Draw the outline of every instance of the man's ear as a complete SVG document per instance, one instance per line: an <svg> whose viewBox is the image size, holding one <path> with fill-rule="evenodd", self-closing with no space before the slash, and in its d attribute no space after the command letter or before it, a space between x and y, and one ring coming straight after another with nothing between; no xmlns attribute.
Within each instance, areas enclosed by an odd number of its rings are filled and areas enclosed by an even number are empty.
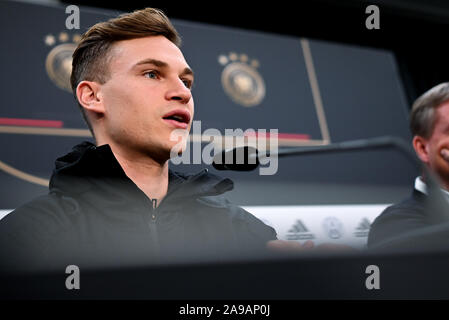
<svg viewBox="0 0 449 320"><path fill-rule="evenodd" d="M104 105L99 83L92 81L81 81L78 85L76 91L77 96L78 100L82 107L96 118L102 117L105 112Z"/></svg>
<svg viewBox="0 0 449 320"><path fill-rule="evenodd" d="M424 138L420 136L416 135L413 139L413 147L417 155L422 162L428 164L429 162L429 158L428 143L427 139Z"/></svg>

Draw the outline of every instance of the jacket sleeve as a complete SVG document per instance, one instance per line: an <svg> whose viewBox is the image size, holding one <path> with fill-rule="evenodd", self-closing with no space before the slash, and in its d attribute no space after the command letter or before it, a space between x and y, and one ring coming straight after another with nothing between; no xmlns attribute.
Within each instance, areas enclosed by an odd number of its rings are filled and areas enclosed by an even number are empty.
<svg viewBox="0 0 449 320"><path fill-rule="evenodd" d="M387 240L406 233L426 226L427 224L424 218L422 210L418 207L414 206L397 204L399 205L394 205L387 208L377 217L371 226L368 238L368 248L372 248Z"/></svg>
<svg viewBox="0 0 449 320"><path fill-rule="evenodd" d="M52 245L55 234L68 227L70 223L64 213L64 207L61 200L56 195L47 195L35 199L19 207L0 220L0 268L19 270L35 269L37 265L45 261L48 248Z"/></svg>
<svg viewBox="0 0 449 320"><path fill-rule="evenodd" d="M277 239L277 235L275 229L269 226L264 223L259 219L252 214L240 207L231 204L231 209L229 209L233 212L234 218L233 223L235 228L236 234L239 240L242 245L259 249L265 249L268 241Z"/></svg>

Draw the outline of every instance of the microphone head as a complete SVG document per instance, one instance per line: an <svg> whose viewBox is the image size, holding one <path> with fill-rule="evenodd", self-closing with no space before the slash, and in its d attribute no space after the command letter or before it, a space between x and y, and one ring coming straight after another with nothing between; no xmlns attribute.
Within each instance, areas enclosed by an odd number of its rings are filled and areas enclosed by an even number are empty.
<svg viewBox="0 0 449 320"><path fill-rule="evenodd" d="M227 151L223 151L215 155L214 159L212 164L215 169L220 170L247 171L255 170L259 165L258 152L256 148L248 146L244 146L231 149Z"/></svg>

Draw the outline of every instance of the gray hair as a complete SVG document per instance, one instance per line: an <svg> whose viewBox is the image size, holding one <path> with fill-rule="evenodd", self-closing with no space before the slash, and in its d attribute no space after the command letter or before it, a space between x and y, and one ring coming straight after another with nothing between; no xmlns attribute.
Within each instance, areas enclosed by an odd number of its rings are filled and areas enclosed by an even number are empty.
<svg viewBox="0 0 449 320"><path fill-rule="evenodd" d="M413 135L413 136L417 135L428 139L432 134L435 123L435 111L441 104L449 99L449 81L438 85L425 92L413 104L410 115L410 129Z"/></svg>

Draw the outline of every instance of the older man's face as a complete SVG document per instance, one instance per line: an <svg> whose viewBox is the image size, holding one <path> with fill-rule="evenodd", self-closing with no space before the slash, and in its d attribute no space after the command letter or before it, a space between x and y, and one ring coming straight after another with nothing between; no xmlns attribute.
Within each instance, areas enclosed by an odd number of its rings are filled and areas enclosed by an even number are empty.
<svg viewBox="0 0 449 320"><path fill-rule="evenodd" d="M165 159L177 142L170 138L174 129L185 130L186 135L189 132L194 112L194 104L191 92L191 88L193 81L193 74L179 48L163 36L155 36L116 42L112 49L112 58L109 64L110 78L101 88L103 94L105 111L104 130L108 139L117 145L134 151L147 153L154 158Z"/></svg>
<svg viewBox="0 0 449 320"><path fill-rule="evenodd" d="M437 173L438 175L447 186L449 183L449 100L436 109L435 118L435 124L434 129L430 138L426 139L426 143L425 147L427 154L427 159L421 158L433 172Z"/></svg>

